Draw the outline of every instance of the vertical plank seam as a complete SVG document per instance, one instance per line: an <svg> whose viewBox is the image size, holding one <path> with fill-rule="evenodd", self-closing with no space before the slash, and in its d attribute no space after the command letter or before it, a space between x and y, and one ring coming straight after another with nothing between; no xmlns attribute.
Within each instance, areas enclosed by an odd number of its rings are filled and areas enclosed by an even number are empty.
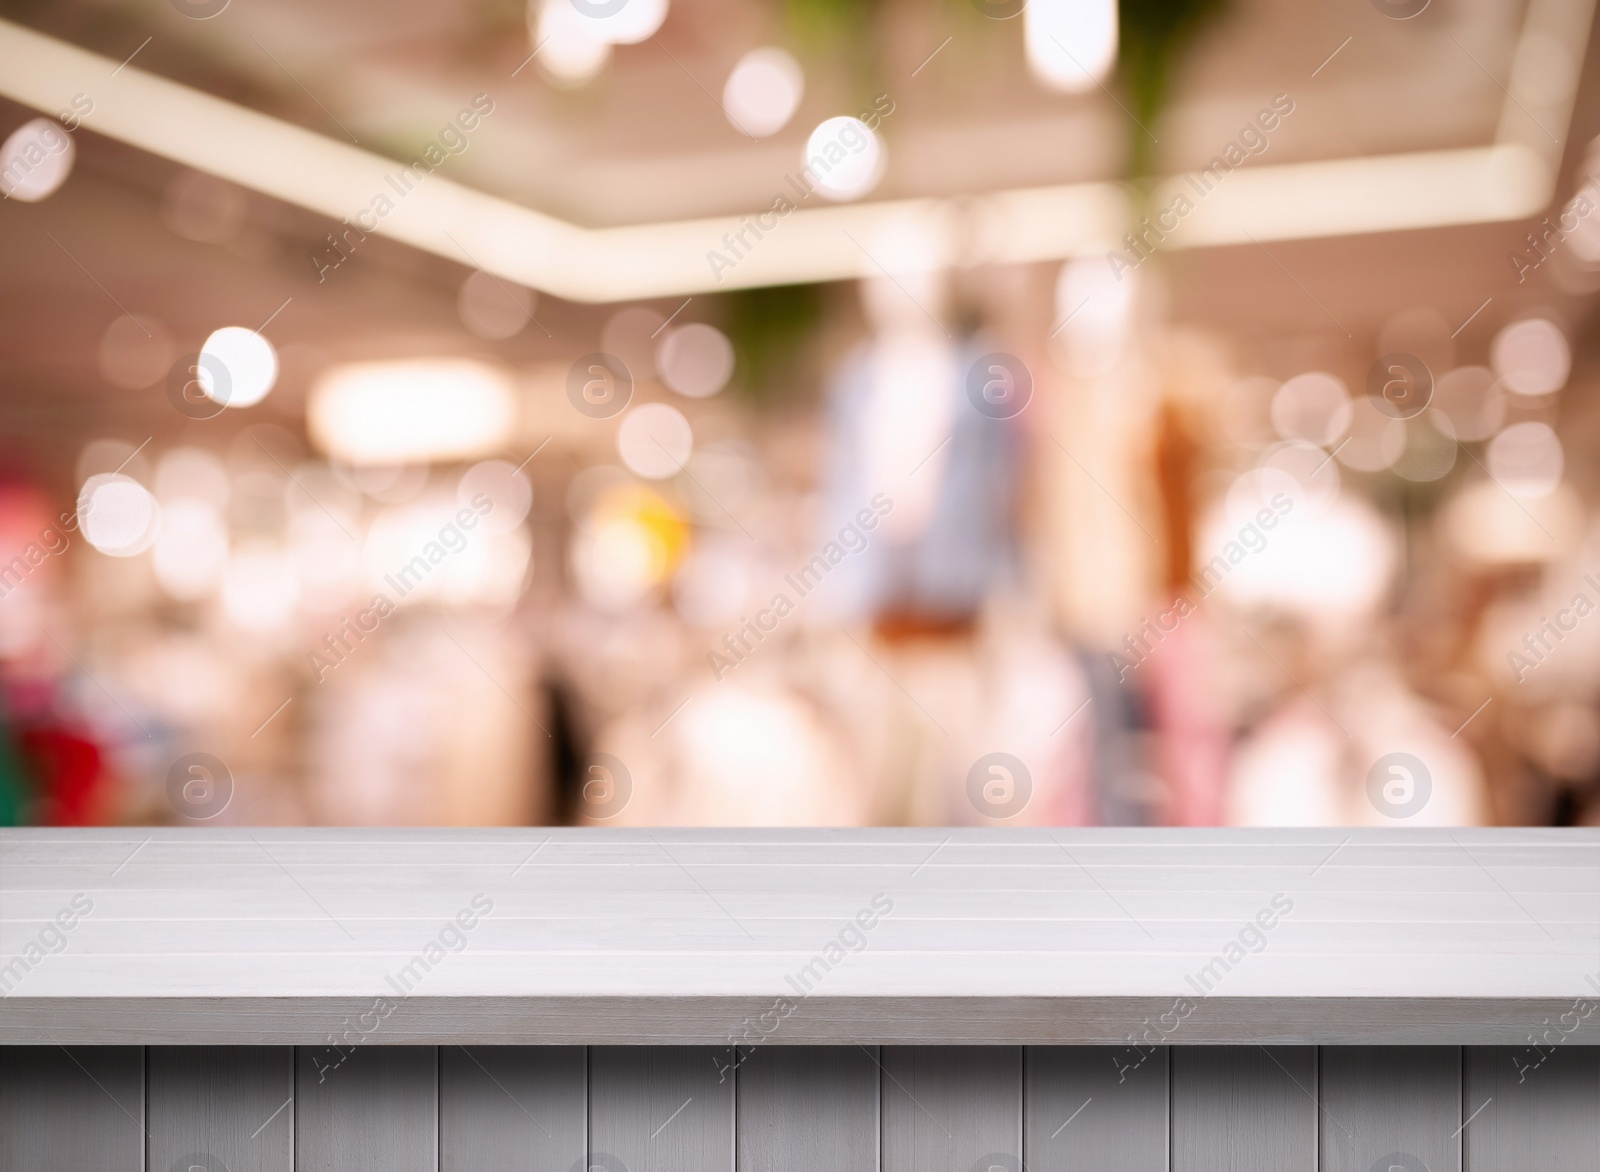
<svg viewBox="0 0 1600 1172"><path fill-rule="evenodd" d="M1167 1079L1168 1084L1167 1107L1167 1123L1168 1141L1167 1145L1168 1165L1168 1172L1177 1172L1176 1151L1176 1129L1175 1096L1177 1047L1168 1046Z"/></svg>
<svg viewBox="0 0 1600 1172"><path fill-rule="evenodd" d="M1026 1047L1018 1045L1018 1110L1017 1114L1018 1124L1016 1136L1016 1149L1019 1168L1025 1164L1023 1143L1026 1132L1026 1099L1025 1086L1026 1064Z"/></svg>
<svg viewBox="0 0 1600 1172"><path fill-rule="evenodd" d="M298 1131L296 1120L296 1110L298 1106L298 1091L294 1046L287 1047L290 1066L290 1075L291 1109L288 1116L290 1135L289 1153L290 1157L290 1172L295 1172Z"/></svg>
<svg viewBox="0 0 1600 1172"><path fill-rule="evenodd" d="M874 1106L874 1113L877 1118L877 1132L878 1142L872 1145L877 1156L877 1168L873 1172L883 1172L883 1046L873 1046L872 1062L878 1082L877 1102Z"/></svg>
<svg viewBox="0 0 1600 1172"><path fill-rule="evenodd" d="M152 1164L152 1156L151 1147L153 1143L150 1086L150 1046L141 1046L141 1090L142 1106L141 1115L144 1121L144 1131L141 1162L144 1172L149 1172Z"/></svg>
<svg viewBox="0 0 1600 1172"><path fill-rule="evenodd" d="M1020 1120L1018 1155L1020 1167L1026 1171L1029 1154L1027 1124L1027 1113L1030 1061L1032 1047L1025 1045L1020 1047L1021 1053L1020 1067L1021 1071L1020 1086L1021 1103L1019 1115Z"/></svg>
<svg viewBox="0 0 1600 1172"><path fill-rule="evenodd" d="M1175 1065L1179 1047L1175 1045L1167 1045L1166 1081L1168 1085L1166 1123L1168 1139L1166 1154L1168 1158L1167 1172L1175 1172L1176 1164L1174 1159L1176 1124L1174 1103L1175 1089Z"/></svg>
<svg viewBox="0 0 1600 1172"><path fill-rule="evenodd" d="M1459 1105L1458 1114L1459 1118L1464 1121L1468 1115L1470 1096L1468 1073L1468 1048L1464 1045L1458 1048L1459 1056L1460 1075L1457 1100ZM1468 1128L1462 1123L1457 1135L1459 1163L1463 1172L1470 1172L1468 1165L1468 1155L1469 1147L1467 1133Z"/></svg>
<svg viewBox="0 0 1600 1172"><path fill-rule="evenodd" d="M1312 1172L1320 1172L1323 1163L1321 1142L1322 1126L1321 1118L1323 1109L1321 1103L1323 1091L1322 1067L1323 1055L1323 1047L1319 1045L1313 1048L1313 1084L1314 1090L1313 1101L1314 1105L1313 1118L1313 1141L1311 1165Z"/></svg>
<svg viewBox="0 0 1600 1172"><path fill-rule="evenodd" d="M291 1108L291 1169L295 1172L301 1172L298 1117L301 1111L302 1095L299 1083L301 1071L299 1057L300 1047L290 1045L291 1077L291 1090L293 1097Z"/></svg>
<svg viewBox="0 0 1600 1172"><path fill-rule="evenodd" d="M884 1062L886 1047L879 1045L876 1077L878 1082L878 1133L877 1156L877 1172L883 1172L886 1164L886 1154L887 1132L884 1124L886 1116L884 1097L885 1093L885 1067Z"/></svg>
<svg viewBox="0 0 1600 1172"><path fill-rule="evenodd" d="M730 1079L731 1117L730 1141L732 1146L729 1167L734 1172L738 1172L737 1152L738 1148L739 1115L738 1110L739 1060L739 1051L737 1045L731 1047L733 1060Z"/></svg>
<svg viewBox="0 0 1600 1172"><path fill-rule="evenodd" d="M435 1172L443 1172L443 1125L442 1110L443 1088L442 1066L444 1046L438 1044L435 1048L435 1120L436 1126L435 1149Z"/></svg>

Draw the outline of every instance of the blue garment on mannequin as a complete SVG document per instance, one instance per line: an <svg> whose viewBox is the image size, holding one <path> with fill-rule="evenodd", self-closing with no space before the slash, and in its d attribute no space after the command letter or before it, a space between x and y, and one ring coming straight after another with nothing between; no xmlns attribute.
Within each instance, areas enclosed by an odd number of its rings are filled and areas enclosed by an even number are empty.
<svg viewBox="0 0 1600 1172"><path fill-rule="evenodd" d="M840 619L871 618L889 611L944 618L974 614L991 588L1014 570L1016 546L1013 511L1021 446L1016 421L993 419L979 412L968 398L964 376L975 360L994 349L970 338L956 347L956 377L937 392L954 400L950 438L939 460L930 459L918 474L940 477L933 510L924 530L910 542L895 544L871 533L869 548L846 559L830 576L822 596L831 615ZM830 458L824 484L825 520L821 541L830 540L869 503L867 425L873 363L871 342L854 350L841 366L831 388L828 418Z"/></svg>

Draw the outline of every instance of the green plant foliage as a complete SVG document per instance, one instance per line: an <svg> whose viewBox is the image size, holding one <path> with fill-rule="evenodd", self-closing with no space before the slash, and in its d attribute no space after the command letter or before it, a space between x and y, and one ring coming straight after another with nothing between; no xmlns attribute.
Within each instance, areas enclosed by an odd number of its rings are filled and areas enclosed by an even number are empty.
<svg viewBox="0 0 1600 1172"><path fill-rule="evenodd" d="M788 24L799 42L810 49L834 51L853 42L858 43L865 37L885 5L884 0L784 0Z"/></svg>
<svg viewBox="0 0 1600 1172"><path fill-rule="evenodd" d="M884 0L781 0L789 45L804 61L808 78L831 77L843 82L857 97L879 91L886 85L882 73L884 57L882 12L888 7Z"/></svg>
<svg viewBox="0 0 1600 1172"><path fill-rule="evenodd" d="M1225 11L1229 0L1118 0L1119 22L1119 67L1135 118L1153 132L1168 99L1177 60L1202 29ZM1152 174L1154 142L1139 125L1131 126L1130 176L1137 179Z"/></svg>
<svg viewBox="0 0 1600 1172"><path fill-rule="evenodd" d="M746 396L757 403L771 402L777 392L792 389L797 381L795 368L820 320L822 309L822 290L818 285L790 285L734 291L726 296L727 330L739 359L741 389Z"/></svg>

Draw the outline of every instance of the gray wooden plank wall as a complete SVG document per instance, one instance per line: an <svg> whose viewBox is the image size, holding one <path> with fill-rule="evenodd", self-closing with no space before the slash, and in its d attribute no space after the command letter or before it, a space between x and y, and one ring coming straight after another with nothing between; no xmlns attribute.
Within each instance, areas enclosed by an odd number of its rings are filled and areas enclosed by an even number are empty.
<svg viewBox="0 0 1600 1172"><path fill-rule="evenodd" d="M1022 1172L1523 1172L1593 1172L1600 1167L1600 1047L1569 1044L1559 1029L1524 1048L1187 1046L1065 1047L424 1047L361 1045L358 1033L325 1047L0 1047L0 1172Z"/></svg>

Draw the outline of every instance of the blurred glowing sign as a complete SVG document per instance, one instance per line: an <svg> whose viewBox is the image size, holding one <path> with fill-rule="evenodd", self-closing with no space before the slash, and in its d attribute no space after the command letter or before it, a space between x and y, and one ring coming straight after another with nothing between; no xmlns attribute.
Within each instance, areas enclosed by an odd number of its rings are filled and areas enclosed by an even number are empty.
<svg viewBox="0 0 1600 1172"><path fill-rule="evenodd" d="M515 403L509 380L497 369L476 361L440 359L354 364L330 368L313 387L308 406L308 424L313 440L334 459L360 466L437 462L477 457L491 452L509 440L515 420Z"/></svg>

